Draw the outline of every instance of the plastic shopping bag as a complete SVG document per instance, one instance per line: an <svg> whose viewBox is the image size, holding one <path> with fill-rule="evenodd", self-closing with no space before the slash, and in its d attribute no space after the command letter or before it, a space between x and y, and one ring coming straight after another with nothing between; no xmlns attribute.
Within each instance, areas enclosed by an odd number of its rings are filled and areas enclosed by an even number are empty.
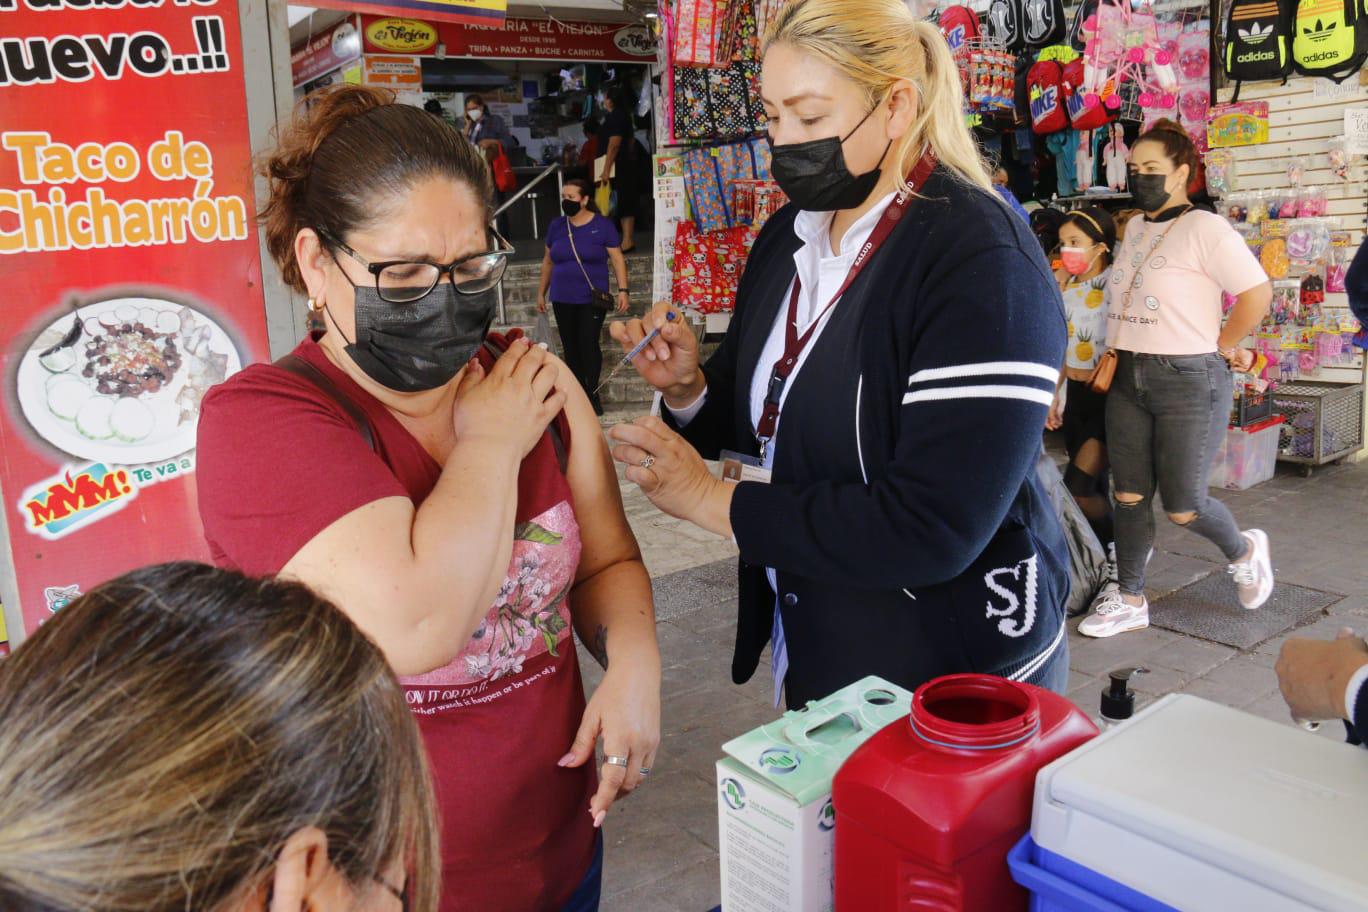
<svg viewBox="0 0 1368 912"><path fill-rule="evenodd" d="M1062 476L1053 458L1042 446L1037 463L1037 477L1050 500L1063 528L1070 556L1070 595L1066 606L1069 618L1086 613L1096 595L1109 578L1107 554L1077 503L1065 487Z"/></svg>
<svg viewBox="0 0 1368 912"><path fill-rule="evenodd" d="M538 314L536 321L529 336L531 344L546 344L551 351L556 352L556 346L548 314L543 312Z"/></svg>
<svg viewBox="0 0 1368 912"><path fill-rule="evenodd" d="M598 185L595 191L595 203L600 213L606 216L611 216L616 207L616 196L608 182Z"/></svg>

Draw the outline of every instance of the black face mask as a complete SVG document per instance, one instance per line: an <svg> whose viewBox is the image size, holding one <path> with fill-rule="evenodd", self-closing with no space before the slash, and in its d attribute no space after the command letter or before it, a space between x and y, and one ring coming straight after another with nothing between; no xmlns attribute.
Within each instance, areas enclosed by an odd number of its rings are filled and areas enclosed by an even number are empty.
<svg viewBox="0 0 1368 912"><path fill-rule="evenodd" d="M384 301L375 288L354 285L356 341L348 344L345 351L367 376L388 389L409 393L430 390L447 384L474 356L485 339L495 314L495 294L493 290L477 295L460 295L445 278L428 295L411 303L395 304Z"/></svg>
<svg viewBox="0 0 1368 912"><path fill-rule="evenodd" d="M1166 186L1168 175L1154 174L1141 174L1137 172L1131 172L1128 177L1128 189L1136 205L1146 213L1158 213L1169 203L1171 195Z"/></svg>
<svg viewBox="0 0 1368 912"><path fill-rule="evenodd" d="M772 172L781 189L801 209L807 211L830 211L856 208L866 200L878 182L881 172L880 166L857 177L850 173L845 162L843 144L871 117L875 107L843 138L830 137L807 142L772 147ZM891 148L891 139L884 154Z"/></svg>
<svg viewBox="0 0 1368 912"><path fill-rule="evenodd" d="M563 199L561 202L561 210L566 217L572 217L576 215L581 211L583 204L574 200Z"/></svg>

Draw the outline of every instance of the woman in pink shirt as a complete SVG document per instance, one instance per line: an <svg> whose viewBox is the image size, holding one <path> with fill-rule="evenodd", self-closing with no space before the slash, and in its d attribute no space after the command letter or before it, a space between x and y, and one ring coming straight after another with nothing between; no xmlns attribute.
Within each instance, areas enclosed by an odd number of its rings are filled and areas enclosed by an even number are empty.
<svg viewBox="0 0 1368 912"><path fill-rule="evenodd" d="M1129 176L1130 192L1144 215L1134 217L1117 252L1110 282L1107 343L1120 357L1108 401L1107 434L1117 501L1115 528L1119 589L1105 591L1079 629L1085 636L1106 637L1148 626L1148 604L1144 592L1145 571L1154 538L1153 499L1157 490L1170 520L1216 543L1229 562L1241 605L1249 610L1262 606L1272 594L1273 576L1267 535L1259 530L1241 531L1227 507L1207 493L1209 470L1225 433L1233 395L1232 370L1248 369L1254 356L1238 344L1262 322L1271 302L1271 286L1261 267L1240 236L1218 215L1194 209L1186 193L1199 162L1192 139L1175 122L1159 121L1133 147ZM1236 295L1238 301L1222 325L1222 292Z"/></svg>

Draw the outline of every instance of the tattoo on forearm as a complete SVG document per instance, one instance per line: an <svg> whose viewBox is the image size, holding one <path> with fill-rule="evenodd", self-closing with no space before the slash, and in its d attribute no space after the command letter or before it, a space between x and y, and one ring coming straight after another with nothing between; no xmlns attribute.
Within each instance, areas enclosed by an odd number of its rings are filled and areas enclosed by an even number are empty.
<svg viewBox="0 0 1368 912"><path fill-rule="evenodd" d="M602 625L598 625L593 638L593 641L589 648L591 653L605 670L608 668L608 659L607 646L608 630Z"/></svg>

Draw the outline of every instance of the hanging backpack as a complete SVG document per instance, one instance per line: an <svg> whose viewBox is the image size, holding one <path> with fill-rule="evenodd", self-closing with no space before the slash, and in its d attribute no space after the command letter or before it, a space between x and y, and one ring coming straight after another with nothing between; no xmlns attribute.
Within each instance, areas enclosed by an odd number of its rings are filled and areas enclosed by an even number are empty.
<svg viewBox="0 0 1368 912"><path fill-rule="evenodd" d="M1027 79L1030 102L1032 129L1037 135L1047 135L1068 129L1069 122L1066 106L1066 93L1061 65L1055 60L1043 60L1032 66L1028 73Z"/></svg>
<svg viewBox="0 0 1368 912"><path fill-rule="evenodd" d="M1227 27L1224 66L1227 76L1234 81L1261 81L1286 79L1292 69L1291 37L1292 33L1291 7L1288 0L1233 0Z"/></svg>
<svg viewBox="0 0 1368 912"><path fill-rule="evenodd" d="M966 6L951 6L942 12L939 18L939 26L952 51L958 53L963 49L966 42L976 40L981 37L980 21L976 13Z"/></svg>
<svg viewBox="0 0 1368 912"><path fill-rule="evenodd" d="M1062 0L1018 0L1021 4L1020 17L1021 27L1026 45L1031 48L1040 48L1060 43L1065 39L1068 24L1065 14Z"/></svg>
<svg viewBox="0 0 1368 912"><path fill-rule="evenodd" d="M1117 112L1109 110L1100 98L1090 107L1086 102L1086 92L1084 87L1085 67L1083 59L1079 58L1063 68L1063 79L1066 98L1066 109L1070 123L1073 129L1081 131L1090 131L1104 127L1113 121Z"/></svg>
<svg viewBox="0 0 1368 912"><path fill-rule="evenodd" d="M1368 32L1359 9L1359 0L1298 0L1293 23L1292 57L1298 71L1306 76L1322 76L1340 83L1360 69L1368 55Z"/></svg>
<svg viewBox="0 0 1368 912"><path fill-rule="evenodd" d="M1099 0L1082 0L1075 9L1074 16L1068 32L1068 43L1077 51L1081 53L1085 50L1087 38L1084 34L1084 26L1088 19L1098 14Z"/></svg>
<svg viewBox="0 0 1368 912"><path fill-rule="evenodd" d="M1017 0L992 0L988 13L988 33L990 37L999 42L1008 50L1016 52L1025 49L1025 39L1021 24L1020 11Z"/></svg>

